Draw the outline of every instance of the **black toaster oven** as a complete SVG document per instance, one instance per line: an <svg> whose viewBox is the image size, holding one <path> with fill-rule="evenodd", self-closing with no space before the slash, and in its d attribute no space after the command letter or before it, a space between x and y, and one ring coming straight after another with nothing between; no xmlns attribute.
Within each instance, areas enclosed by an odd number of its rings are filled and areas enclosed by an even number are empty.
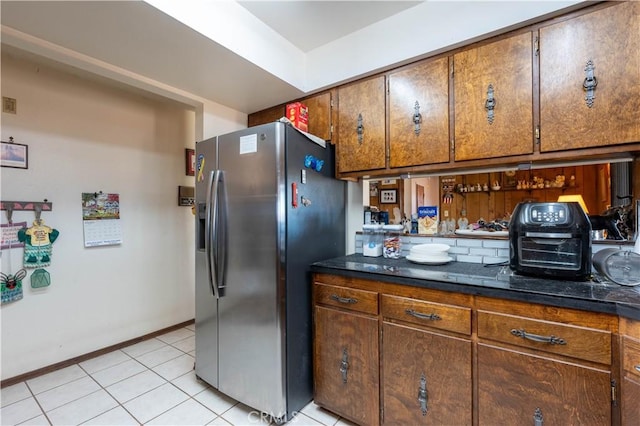
<svg viewBox="0 0 640 426"><path fill-rule="evenodd" d="M518 204L514 210L509 225L510 268L516 272L528 275L545 276L564 279L579 280L586 280L592 272L591 251L591 225L588 217L577 202L523 202Z"/></svg>

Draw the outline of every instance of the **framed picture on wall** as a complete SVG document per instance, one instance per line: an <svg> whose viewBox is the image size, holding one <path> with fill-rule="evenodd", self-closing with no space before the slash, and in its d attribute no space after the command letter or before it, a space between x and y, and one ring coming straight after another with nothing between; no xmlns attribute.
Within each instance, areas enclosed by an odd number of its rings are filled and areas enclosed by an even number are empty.
<svg viewBox="0 0 640 426"><path fill-rule="evenodd" d="M185 151L186 176L195 176L195 150L193 149L186 148Z"/></svg>
<svg viewBox="0 0 640 426"><path fill-rule="evenodd" d="M380 190L380 203L387 204L396 204L397 202L397 190L395 189L392 189L388 190Z"/></svg>
<svg viewBox="0 0 640 426"><path fill-rule="evenodd" d="M28 145L2 141L0 148L0 166L5 167L28 169Z"/></svg>

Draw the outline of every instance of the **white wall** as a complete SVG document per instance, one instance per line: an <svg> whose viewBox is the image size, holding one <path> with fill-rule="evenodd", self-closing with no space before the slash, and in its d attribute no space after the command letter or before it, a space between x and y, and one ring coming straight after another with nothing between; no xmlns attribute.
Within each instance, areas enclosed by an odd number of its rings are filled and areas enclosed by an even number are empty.
<svg viewBox="0 0 640 426"><path fill-rule="evenodd" d="M29 145L29 170L1 168L1 200L40 201L46 198L53 203L53 211L41 214L45 222L61 234L53 246L52 265L46 268L51 274L51 286L33 291L28 277L23 281L24 299L1 306L2 356L2 380L192 319L194 315L194 257L193 216L190 208L177 206L178 185L193 185L193 178L185 175L185 147L194 147L197 133L222 133L243 127L247 115L225 112L218 125L196 130L196 112L174 103L160 101L123 91L58 70L2 54L2 95L17 98L17 115L2 113L1 138L5 142L11 135L16 142ZM120 194L123 243L118 246L83 248L81 193L96 191ZM2 272L16 272L22 265L22 249L2 250ZM14 212L13 221L34 221L34 212ZM203 118L199 111L198 123L215 122L210 116ZM8 222L4 211L0 222Z"/></svg>

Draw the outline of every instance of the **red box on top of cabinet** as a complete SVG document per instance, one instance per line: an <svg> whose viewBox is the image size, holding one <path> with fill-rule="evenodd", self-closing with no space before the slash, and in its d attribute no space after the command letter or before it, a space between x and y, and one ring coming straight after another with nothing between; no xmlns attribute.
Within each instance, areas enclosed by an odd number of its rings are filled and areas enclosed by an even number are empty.
<svg viewBox="0 0 640 426"><path fill-rule="evenodd" d="M297 102L286 105L286 116L292 123L296 128L305 132L308 132L308 109L305 105L300 102Z"/></svg>

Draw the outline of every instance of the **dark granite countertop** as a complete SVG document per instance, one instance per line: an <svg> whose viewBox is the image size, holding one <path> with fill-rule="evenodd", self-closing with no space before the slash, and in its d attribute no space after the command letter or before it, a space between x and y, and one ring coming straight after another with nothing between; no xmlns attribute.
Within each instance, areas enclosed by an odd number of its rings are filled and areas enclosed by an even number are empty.
<svg viewBox="0 0 640 426"><path fill-rule="evenodd" d="M314 272L360 278L468 294L501 298L590 311L614 314L640 321L640 286L630 287L607 282L558 280L526 276L515 274L507 266L493 265L487 266L480 264L460 262L453 262L443 265L423 265L410 262L404 258L398 259L389 259L382 257L367 257L360 254L354 254L313 263L310 269Z"/></svg>

